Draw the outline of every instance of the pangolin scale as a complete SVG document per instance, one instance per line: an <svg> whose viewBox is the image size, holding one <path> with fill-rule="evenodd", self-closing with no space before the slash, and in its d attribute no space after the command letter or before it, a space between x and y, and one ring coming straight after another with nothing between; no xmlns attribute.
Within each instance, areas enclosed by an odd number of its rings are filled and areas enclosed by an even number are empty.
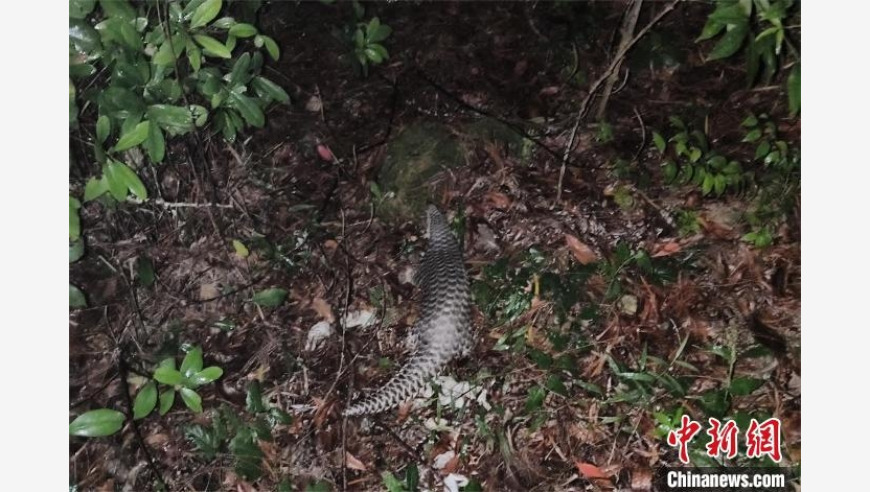
<svg viewBox="0 0 870 492"><path fill-rule="evenodd" d="M392 408L414 396L455 357L469 354L472 346L471 319L471 304L468 280L463 261L463 254L443 215L435 206L430 205L426 212L428 246L415 279L422 293L421 310L419 318L412 328L409 336L413 349L412 354L404 366L382 387L345 410L342 415L351 416L378 413Z"/></svg>

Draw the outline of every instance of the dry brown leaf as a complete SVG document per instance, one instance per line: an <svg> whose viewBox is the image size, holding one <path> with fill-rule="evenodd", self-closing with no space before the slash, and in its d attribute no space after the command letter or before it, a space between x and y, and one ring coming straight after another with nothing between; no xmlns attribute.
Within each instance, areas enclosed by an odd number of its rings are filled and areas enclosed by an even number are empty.
<svg viewBox="0 0 870 492"><path fill-rule="evenodd" d="M577 461L575 464L582 476L588 479L608 479L609 477L597 466L593 464Z"/></svg>
<svg viewBox="0 0 870 492"><path fill-rule="evenodd" d="M648 490L652 490L652 470L648 468L636 469L631 472L631 489L639 491Z"/></svg>
<svg viewBox="0 0 870 492"><path fill-rule="evenodd" d="M199 295L200 300L208 300L212 299L217 298L220 294L219 290L216 284L212 283L200 284Z"/></svg>
<svg viewBox="0 0 870 492"><path fill-rule="evenodd" d="M583 265L589 264L597 261L597 256L593 250L587 245L583 243L576 237L569 234L565 234L566 245L568 246L576 259Z"/></svg>
<svg viewBox="0 0 870 492"><path fill-rule="evenodd" d="M312 306L319 316L325 320L332 323L335 319L334 315L330 306L325 300L319 297L317 297L312 300Z"/></svg>
<svg viewBox="0 0 870 492"><path fill-rule="evenodd" d="M456 471L458 468L460 457L457 453L454 457L450 459L440 471L445 476Z"/></svg>
<svg viewBox="0 0 870 492"><path fill-rule="evenodd" d="M367 471L366 465L350 453L346 451L346 464L347 468L360 471Z"/></svg>
<svg viewBox="0 0 870 492"><path fill-rule="evenodd" d="M506 209L510 206L512 201L506 194L499 192L491 191L486 194L486 201L490 204L495 208L500 209Z"/></svg>
<svg viewBox="0 0 870 492"><path fill-rule="evenodd" d="M652 251L652 257L666 257L681 251L681 245L676 241L672 240L664 243L660 243L653 246Z"/></svg>

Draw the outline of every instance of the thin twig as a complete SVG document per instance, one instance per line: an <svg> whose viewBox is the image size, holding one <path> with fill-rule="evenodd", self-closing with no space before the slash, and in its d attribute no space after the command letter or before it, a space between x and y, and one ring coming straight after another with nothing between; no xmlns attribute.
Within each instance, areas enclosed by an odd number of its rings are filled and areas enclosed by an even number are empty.
<svg viewBox="0 0 870 492"><path fill-rule="evenodd" d="M643 0L634 0L623 20L620 31L620 43L618 51L622 51L631 39L636 26ZM614 68L607 77L604 89L601 97L596 115L597 120L603 119L608 101L619 76L619 67L621 66L623 59L619 58Z"/></svg>
<svg viewBox="0 0 870 492"><path fill-rule="evenodd" d="M591 86L587 95L582 102L576 116L575 122L572 128L569 143L564 152L557 185L557 192L556 203L561 202L562 186L568 157L573 150L576 133L591 101L600 87L621 62L627 53L636 42L640 39L656 24L666 15L672 11L681 0L673 0L643 28L627 43L616 53L612 62L600 77Z"/></svg>

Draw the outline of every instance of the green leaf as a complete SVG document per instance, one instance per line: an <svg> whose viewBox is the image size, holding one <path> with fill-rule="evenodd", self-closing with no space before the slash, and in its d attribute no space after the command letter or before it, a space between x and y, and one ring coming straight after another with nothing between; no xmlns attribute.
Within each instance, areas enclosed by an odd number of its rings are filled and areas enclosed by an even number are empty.
<svg viewBox="0 0 870 492"><path fill-rule="evenodd" d="M95 4L95 0L69 0L69 17L76 19L85 19L88 14L93 11Z"/></svg>
<svg viewBox="0 0 870 492"><path fill-rule="evenodd" d="M204 54L221 58L228 59L232 58L231 52L224 44L209 36L205 35L194 35L193 38L204 50Z"/></svg>
<svg viewBox="0 0 870 492"><path fill-rule="evenodd" d="M234 470L241 476L249 480L254 480L262 474L261 463L264 454L257 444L255 437L252 432L248 427L241 427L229 443L228 447L234 458L235 462Z"/></svg>
<svg viewBox="0 0 870 492"><path fill-rule="evenodd" d="M707 57L707 61L711 61L729 57L737 52L743 44L749 32L749 27L748 23L741 23L734 26L725 33Z"/></svg>
<svg viewBox="0 0 870 492"><path fill-rule="evenodd" d="M71 18L69 21L69 28L68 35L69 41L77 52L89 55L96 55L102 47L101 38L99 33L89 22L82 20L76 20Z"/></svg>
<svg viewBox="0 0 870 492"><path fill-rule="evenodd" d="M771 151L771 143L767 140L763 140L758 146L754 157L756 161L763 158Z"/></svg>
<svg viewBox="0 0 870 492"><path fill-rule="evenodd" d="M374 63L377 64L381 63L383 61L383 57L375 50L371 48L366 48L364 51L366 57Z"/></svg>
<svg viewBox="0 0 870 492"><path fill-rule="evenodd" d="M263 401L262 391L260 383L254 379L248 386L246 397L246 410L251 413L261 413L267 411Z"/></svg>
<svg viewBox="0 0 870 492"><path fill-rule="evenodd" d="M196 413L202 413L202 400L200 395L190 388L182 387L179 391L183 401L187 407Z"/></svg>
<svg viewBox="0 0 870 492"><path fill-rule="evenodd" d="M135 10L132 8L126 0L100 0L100 5L106 17L114 17L127 20L131 20L135 18L136 14Z"/></svg>
<svg viewBox="0 0 870 492"><path fill-rule="evenodd" d="M258 305L268 307L276 307L282 304L287 296L287 292L285 289L277 288L269 288L255 293L252 299L253 302Z"/></svg>
<svg viewBox="0 0 870 492"><path fill-rule="evenodd" d="M373 30L371 22L368 27L367 34L367 41L370 43L377 43L387 39L392 32L392 30L389 26L380 24L375 28ZM375 17L372 21L377 20Z"/></svg>
<svg viewBox="0 0 870 492"><path fill-rule="evenodd" d="M104 143L111 131L111 121L106 115L102 115L97 119L96 130L96 138L98 143Z"/></svg>
<svg viewBox="0 0 870 492"><path fill-rule="evenodd" d="M714 179L713 175L708 173L704 177L702 185L702 194L706 196L712 191L714 184Z"/></svg>
<svg viewBox="0 0 870 492"><path fill-rule="evenodd" d="M180 370L185 377L189 377L202 370L203 364L203 352L201 347L197 346L190 349L183 360Z"/></svg>
<svg viewBox="0 0 870 492"><path fill-rule="evenodd" d="M540 386L534 386L529 389L525 407L525 412L531 412L541 407L546 396L546 392L544 388Z"/></svg>
<svg viewBox="0 0 870 492"><path fill-rule="evenodd" d="M279 60L280 55L280 51L278 46L272 38L268 36L262 35L262 40L267 51L271 58L275 61Z"/></svg>
<svg viewBox="0 0 870 492"><path fill-rule="evenodd" d="M110 167L114 166L115 173L122 181L125 185L135 196L141 200L148 200L147 190L142 182L135 172L123 163L116 162L109 164Z"/></svg>
<svg viewBox="0 0 870 492"><path fill-rule="evenodd" d="M721 32L727 25L714 19L708 19L699 37L694 42L698 42L713 38Z"/></svg>
<svg viewBox="0 0 870 492"><path fill-rule="evenodd" d="M147 256L140 256L137 260L137 278L140 285L147 288L154 284L155 276L153 262Z"/></svg>
<svg viewBox="0 0 870 492"><path fill-rule="evenodd" d="M113 149L114 151L118 152L126 150L140 144L145 141L148 136L150 125L150 121L146 120L139 123L130 131L122 135Z"/></svg>
<svg viewBox="0 0 870 492"><path fill-rule="evenodd" d="M69 424L69 434L72 435L88 437L100 437L112 435L122 428L124 420L124 414L118 411L104 408L86 412L79 416Z"/></svg>
<svg viewBox="0 0 870 492"><path fill-rule="evenodd" d="M164 67L173 65L177 57L176 56L173 50L173 44L167 40L163 42L158 50L154 54L151 61L156 65Z"/></svg>
<svg viewBox="0 0 870 492"><path fill-rule="evenodd" d="M666 147L666 142L662 135L654 131L653 134L653 141L655 146L660 153L664 154Z"/></svg>
<svg viewBox="0 0 870 492"><path fill-rule="evenodd" d="M175 386L181 384L184 378L181 372L171 367L161 366L154 370L153 378L159 382L171 386Z"/></svg>
<svg viewBox="0 0 870 492"><path fill-rule="evenodd" d="M250 67L251 57L249 53L245 53L238 57L233 66L230 76L229 84L232 89L240 84L244 84L248 81L247 78Z"/></svg>
<svg viewBox="0 0 870 492"><path fill-rule="evenodd" d="M232 244L236 254L242 258L247 258L250 254L248 249L240 240L233 239Z"/></svg>
<svg viewBox="0 0 870 492"><path fill-rule="evenodd" d="M198 105L190 105L189 108L192 117L194 121L195 126L202 127L207 121L209 113L208 109L202 106Z"/></svg>
<svg viewBox="0 0 870 492"><path fill-rule="evenodd" d="M187 47L187 55L189 63L194 72L195 73L199 71L201 67L202 63L202 51L194 45Z"/></svg>
<svg viewBox="0 0 870 492"><path fill-rule="evenodd" d="M87 307L87 302L85 297L82 291L75 286L69 283L69 308L82 308Z"/></svg>
<svg viewBox="0 0 870 492"><path fill-rule="evenodd" d="M250 24L244 23L239 23L232 26L229 30L229 34L235 36L239 38L246 38L254 36L258 34L258 31L256 27Z"/></svg>
<svg viewBox="0 0 870 492"><path fill-rule="evenodd" d="M185 134L189 132L194 128L191 111L187 107L161 104L156 104L148 107L147 112L148 119L154 122L172 136Z"/></svg>
<svg viewBox="0 0 870 492"><path fill-rule="evenodd" d="M800 63L797 63L791 70L787 79L787 89L790 115L794 116L800 111L801 99Z"/></svg>
<svg viewBox="0 0 870 492"><path fill-rule="evenodd" d="M710 390L701 395L700 402L702 407L706 412L709 417L720 418L724 416L730 405L730 399L728 393L724 390Z"/></svg>
<svg viewBox="0 0 870 492"><path fill-rule="evenodd" d="M143 418L150 414L154 409L157 403L158 394L156 384L152 381L148 381L139 391L134 401L133 407L134 411L134 420L138 420Z"/></svg>
<svg viewBox="0 0 870 492"><path fill-rule="evenodd" d="M689 154L689 160L694 163L698 161L702 155L702 150L696 147L692 147Z"/></svg>
<svg viewBox="0 0 870 492"><path fill-rule="evenodd" d="M762 135L762 130L759 128L754 128L748 132L742 141L745 142L753 142L758 140Z"/></svg>
<svg viewBox="0 0 870 492"><path fill-rule="evenodd" d="M247 123L255 127L261 128L265 122L265 117L262 111L255 101L249 97L236 92L230 92L229 99L231 107L238 110Z"/></svg>
<svg viewBox="0 0 870 492"><path fill-rule="evenodd" d="M372 51L377 54L378 57L382 60L389 59L389 55L385 47L380 44L374 43L376 44L371 44L367 46L366 51ZM379 61L375 63L380 63Z"/></svg>
<svg viewBox="0 0 870 492"><path fill-rule="evenodd" d="M266 96L281 103L287 103L290 99L288 94L279 86L273 82L263 77L257 77L253 78L252 85L253 87L258 94Z"/></svg>
<svg viewBox="0 0 870 492"><path fill-rule="evenodd" d="M397 479L390 471L383 471L382 474L382 479L384 486L388 492L406 492L405 489L404 484Z"/></svg>
<svg viewBox="0 0 870 492"><path fill-rule="evenodd" d="M564 397L568 397L568 391L563 382L560 376L554 374L549 377L546 384L546 388L551 391Z"/></svg>
<svg viewBox="0 0 870 492"><path fill-rule="evenodd" d="M206 0L197 7L191 19L191 23L190 28L193 29L204 26L214 19L220 11L222 6L222 0Z"/></svg>
<svg viewBox="0 0 870 492"><path fill-rule="evenodd" d="M81 203L75 198L69 195L69 240L76 241L80 236L81 229L80 226L80 218L78 210L80 209Z"/></svg>
<svg viewBox="0 0 870 492"><path fill-rule="evenodd" d="M721 174L717 174L714 178L713 188L717 196L720 196L725 191L727 183L725 175Z"/></svg>
<svg viewBox="0 0 870 492"><path fill-rule="evenodd" d="M216 20L210 26L221 29L228 29L237 23L233 17L223 17Z"/></svg>
<svg viewBox="0 0 870 492"><path fill-rule="evenodd" d="M84 252L84 242L80 237L70 243L69 248L69 263L71 264L79 260L83 256Z"/></svg>
<svg viewBox="0 0 870 492"><path fill-rule="evenodd" d="M191 383L196 387L213 382L222 376L223 371L220 367L212 366L196 373L188 378Z"/></svg>
<svg viewBox="0 0 870 492"><path fill-rule="evenodd" d="M176 393L174 388L170 388L160 393L159 398L159 409L158 411L161 416L165 415L172 407L174 403Z"/></svg>
<svg viewBox="0 0 870 492"><path fill-rule="evenodd" d="M152 163L157 163L162 162L165 156L165 140L162 131L158 125L156 124L150 126L148 136L143 145L147 152Z"/></svg>
<svg viewBox="0 0 870 492"><path fill-rule="evenodd" d="M83 198L86 203L102 195L108 191L108 185L105 177L99 179L92 177L86 184Z"/></svg>
<svg viewBox="0 0 870 492"><path fill-rule="evenodd" d="M729 391L734 395L739 396L749 395L764 384L763 380L755 378L741 377L732 379Z"/></svg>

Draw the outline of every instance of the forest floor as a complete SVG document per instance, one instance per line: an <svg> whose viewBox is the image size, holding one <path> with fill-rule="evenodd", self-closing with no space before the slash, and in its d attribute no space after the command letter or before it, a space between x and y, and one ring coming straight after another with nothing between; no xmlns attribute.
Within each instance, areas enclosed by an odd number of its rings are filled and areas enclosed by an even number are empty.
<svg viewBox="0 0 870 492"><path fill-rule="evenodd" d="M261 8L261 27L282 46L282 56L268 74L291 94L292 103L270 109L265 128L245 134L232 144L202 131L202 154L181 143L167 147L167 160L146 183L164 202L111 209L91 203L81 210L90 253L70 270L71 280L88 292L90 307L70 314L70 414L96 407L125 408L157 363L192 346L202 347L206 366L221 366L223 377L200 390L204 412L196 415L179 403L164 416L153 415L107 439L70 438L70 484L84 490L214 490L651 490L657 468L681 463L667 436L684 414L708 428L708 418L736 421L741 435L737 457L715 461L706 456L703 430L689 445L692 465L774 466L770 457L749 458L744 437L752 419L781 421L780 466L800 466L800 170L772 171L753 159L758 143L744 143L749 115L774 123L771 132L796 155L800 146L800 117L790 117L781 74L771 85L747 88L743 57L704 63L709 44L695 42L709 13L704 5L682 5L655 25L627 56L601 119L596 97L575 134L571 135L581 103L616 51L624 8L618 3L391 3L367 7L394 31L386 42L391 58L361 77L349 62L349 46L333 32L353 20L350 4L275 2ZM374 419L341 419L341 408L390 377L407 355L402 339L415 317L418 293L409 279L426 245L420 220L385 221L376 210L389 196L375 184L390 141L419 123L438 123L463 143L463 164L444 174L435 202L450 216L461 239L475 300L474 327L477 343L472 356L451 365L430 394ZM669 139L682 124L705 139L704 158L714 153L739 162L752 181L719 194L692 183L669 182L654 131ZM286 300L276 307L250 302L266 289L286 289ZM640 28L665 5L649 1L640 13Z"/></svg>

